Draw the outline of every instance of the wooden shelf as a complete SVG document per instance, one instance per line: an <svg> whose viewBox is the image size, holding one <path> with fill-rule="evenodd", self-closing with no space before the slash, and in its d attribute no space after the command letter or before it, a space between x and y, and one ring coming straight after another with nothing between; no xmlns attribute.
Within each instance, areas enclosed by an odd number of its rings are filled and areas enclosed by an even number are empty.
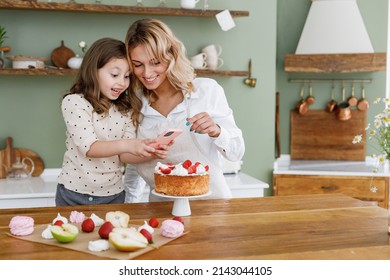
<svg viewBox="0 0 390 280"><path fill-rule="evenodd" d="M78 70L70 69L51 68L41 69L20 69L4 68L0 70L0 75L31 75L46 76L50 75L57 76L72 76L76 74ZM223 77L244 76L248 76L249 71L235 71L213 70L196 70L197 76L219 76Z"/></svg>
<svg viewBox="0 0 390 280"><path fill-rule="evenodd" d="M92 4L63 3L27 1L3 0L0 3L0 9L30 10L53 11L71 12L92 13L119 14L155 15L176 16L206 17L213 17L223 10L208 10L204 11L201 9L190 9L155 7L147 7L116 5ZM232 17L244 17L249 16L249 11L236 11L230 10Z"/></svg>
<svg viewBox="0 0 390 280"><path fill-rule="evenodd" d="M8 0L2 0L0 3L0 9L21 10L57 11L68 12L93 13L116 14L158 15L169 16L213 17L223 10L208 10L204 11L200 9L189 9L173 8L128 6L120 5L89 4L67 3L45 2ZM17 69L7 68L5 69L0 69L0 75L38 75L43 76L47 75L62 76L71 76L76 74L78 70L53 68L39 69ZM222 77L243 76L248 76L250 71L229 71L219 70L215 71L209 70L197 70L196 72L198 76L218 76ZM229 11L233 17L244 17L249 16L249 11Z"/></svg>
<svg viewBox="0 0 390 280"><path fill-rule="evenodd" d="M300 72L323 73L348 73L365 72L386 71L386 53L358 53L354 54L315 54L305 55L285 54L285 72Z"/></svg>

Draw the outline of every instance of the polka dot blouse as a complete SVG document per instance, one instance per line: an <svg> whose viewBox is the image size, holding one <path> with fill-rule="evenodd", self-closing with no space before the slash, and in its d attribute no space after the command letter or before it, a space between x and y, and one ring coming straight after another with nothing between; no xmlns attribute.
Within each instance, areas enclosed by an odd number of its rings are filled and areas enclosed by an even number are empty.
<svg viewBox="0 0 390 280"><path fill-rule="evenodd" d="M96 140L115 140L125 138L136 138L136 129L132 124L129 116L122 115L113 105L110 109L108 116L100 115L94 112L91 104L80 94L72 94L67 96L63 99L61 107L64 120L67 128L66 135L66 150L63 161L62 170L57 181L62 184L68 189L76 192L98 196L110 196L121 192L124 190L122 178L121 165L118 155L106 158L90 158L85 155Z"/></svg>

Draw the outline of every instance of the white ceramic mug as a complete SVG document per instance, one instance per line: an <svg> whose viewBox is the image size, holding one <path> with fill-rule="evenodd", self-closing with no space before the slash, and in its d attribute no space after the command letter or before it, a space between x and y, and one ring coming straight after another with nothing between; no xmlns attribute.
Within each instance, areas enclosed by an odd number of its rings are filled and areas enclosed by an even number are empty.
<svg viewBox="0 0 390 280"><path fill-rule="evenodd" d="M181 0L180 3L181 8L188 9L194 9L196 5L199 1L200 0Z"/></svg>
<svg viewBox="0 0 390 280"><path fill-rule="evenodd" d="M207 61L206 63L207 54L205 53L200 53L195 55L190 58L191 64L195 69L207 69Z"/></svg>
<svg viewBox="0 0 390 280"><path fill-rule="evenodd" d="M217 56L214 60L213 58L207 60L208 69L213 70L215 70L221 67L222 65L223 67L224 62L222 58L218 57Z"/></svg>
<svg viewBox="0 0 390 280"><path fill-rule="evenodd" d="M207 62L205 60L201 59L191 59L191 64L194 69L207 69L208 67Z"/></svg>
<svg viewBox="0 0 390 280"><path fill-rule="evenodd" d="M190 60L200 60L205 61L207 58L207 54L203 52L202 52L200 53L199 53L191 57Z"/></svg>
<svg viewBox="0 0 390 280"><path fill-rule="evenodd" d="M207 46L203 48L202 48L201 52L204 53L206 53L208 57L217 57L221 55L222 51L222 47L220 45L214 44L212 44Z"/></svg>

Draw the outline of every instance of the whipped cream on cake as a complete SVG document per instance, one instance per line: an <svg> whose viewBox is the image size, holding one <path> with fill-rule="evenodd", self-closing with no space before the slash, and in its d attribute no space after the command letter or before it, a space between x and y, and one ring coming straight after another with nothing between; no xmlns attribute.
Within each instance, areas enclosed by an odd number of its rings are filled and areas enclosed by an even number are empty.
<svg viewBox="0 0 390 280"><path fill-rule="evenodd" d="M183 176L191 176L204 175L208 174L208 166L203 166L201 163L197 162L193 164L188 160L185 161L185 162L174 165L172 164L166 164L159 162L158 161L154 171L158 174L164 175Z"/></svg>
<svg viewBox="0 0 390 280"><path fill-rule="evenodd" d="M205 194L209 192L209 173L208 175L209 165L204 165L199 162L192 163L189 159L176 165L172 164L158 162L154 170L155 188L155 192L165 195L174 196L196 196Z"/></svg>

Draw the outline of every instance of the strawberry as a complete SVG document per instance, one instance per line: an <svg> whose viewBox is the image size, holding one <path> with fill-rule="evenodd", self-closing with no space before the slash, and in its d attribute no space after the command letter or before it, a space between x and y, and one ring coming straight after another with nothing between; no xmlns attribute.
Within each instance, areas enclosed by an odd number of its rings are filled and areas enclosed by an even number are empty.
<svg viewBox="0 0 390 280"><path fill-rule="evenodd" d="M157 228L159 226L159 222L157 218L153 217L149 220L149 225L154 228Z"/></svg>
<svg viewBox="0 0 390 280"><path fill-rule="evenodd" d="M88 219L85 219L82 223L81 227L82 231L89 233L90 232L94 231L95 225L94 221L90 218L86 218Z"/></svg>
<svg viewBox="0 0 390 280"><path fill-rule="evenodd" d="M167 167L171 169L171 170L175 169L175 165L171 164L173 163L168 163L165 165L169 166Z"/></svg>
<svg viewBox="0 0 390 280"><path fill-rule="evenodd" d="M144 228L140 230L140 233L147 239L149 244L153 243L153 238L151 233L145 229Z"/></svg>
<svg viewBox="0 0 390 280"><path fill-rule="evenodd" d="M196 171L197 167L195 165L191 165L188 169L187 167L188 174L192 174L196 173Z"/></svg>
<svg viewBox="0 0 390 280"><path fill-rule="evenodd" d="M187 160L183 162L182 166L186 169L188 169L192 164L193 163L189 160Z"/></svg>
<svg viewBox="0 0 390 280"><path fill-rule="evenodd" d="M182 218L183 217L177 216L175 216L171 219L174 220L175 220L182 223L184 226L184 222Z"/></svg>
<svg viewBox="0 0 390 280"><path fill-rule="evenodd" d="M172 169L168 168L161 168L160 166L160 171L164 174L170 174Z"/></svg>
<svg viewBox="0 0 390 280"><path fill-rule="evenodd" d="M61 226L61 225L65 223L61 220L57 220L54 224L55 225Z"/></svg>
<svg viewBox="0 0 390 280"><path fill-rule="evenodd" d="M209 166L207 164L205 167L206 172L207 171L209 171Z"/></svg>

